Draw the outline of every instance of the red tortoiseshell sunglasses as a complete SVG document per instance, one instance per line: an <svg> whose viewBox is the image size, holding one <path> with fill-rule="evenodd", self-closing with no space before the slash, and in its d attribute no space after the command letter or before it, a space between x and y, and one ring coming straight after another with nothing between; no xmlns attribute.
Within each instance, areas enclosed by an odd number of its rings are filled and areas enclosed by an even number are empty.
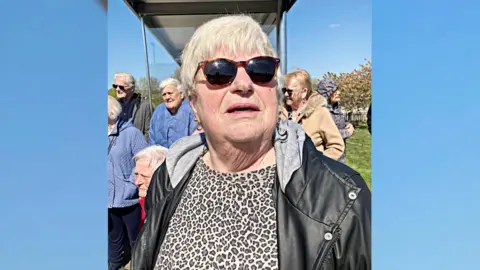
<svg viewBox="0 0 480 270"><path fill-rule="evenodd" d="M209 84L217 86L226 86L231 84L235 79L239 67L243 67L254 84L262 84L269 83L275 77L280 61L278 58L263 56L259 56L245 61L235 61L223 58L218 58L200 62L198 68L202 70Z"/></svg>

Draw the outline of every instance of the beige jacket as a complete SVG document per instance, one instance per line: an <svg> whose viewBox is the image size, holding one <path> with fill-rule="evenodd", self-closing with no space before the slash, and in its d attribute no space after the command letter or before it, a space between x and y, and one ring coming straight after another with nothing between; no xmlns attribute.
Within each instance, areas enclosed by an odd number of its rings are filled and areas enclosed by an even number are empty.
<svg viewBox="0 0 480 270"><path fill-rule="evenodd" d="M325 107L326 103L325 99L316 92L313 92L305 106L299 113L296 119L291 119L295 122L301 124L303 128L314 144L316 148L327 156L337 161L342 155L345 149L344 141L328 109ZM285 107L283 105L280 109L280 119L288 119L288 113Z"/></svg>

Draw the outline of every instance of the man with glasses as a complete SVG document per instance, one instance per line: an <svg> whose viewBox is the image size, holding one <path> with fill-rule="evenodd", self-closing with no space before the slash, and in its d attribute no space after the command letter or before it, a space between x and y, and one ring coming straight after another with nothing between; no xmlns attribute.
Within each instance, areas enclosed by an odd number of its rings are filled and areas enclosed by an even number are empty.
<svg viewBox="0 0 480 270"><path fill-rule="evenodd" d="M134 126L140 130L145 137L148 137L149 130L152 113L148 99L142 97L139 93L135 93L135 78L131 74L122 72L120 73L116 73L114 77L114 83L112 86L116 91L117 98L122 106L122 114L120 115L120 119L125 122L131 120Z"/></svg>

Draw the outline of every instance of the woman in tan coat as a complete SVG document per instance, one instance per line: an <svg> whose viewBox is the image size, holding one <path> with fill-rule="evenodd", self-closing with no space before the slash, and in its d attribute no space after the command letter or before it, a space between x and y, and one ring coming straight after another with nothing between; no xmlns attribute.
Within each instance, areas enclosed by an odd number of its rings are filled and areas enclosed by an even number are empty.
<svg viewBox="0 0 480 270"><path fill-rule="evenodd" d="M311 79L309 73L303 70L297 70L285 76L286 87L284 89L285 102L280 111L280 118L291 120L301 125L313 142L316 148L332 159L337 160L342 156L345 148L344 142L340 133L336 126L334 121L326 107L326 100L316 92L312 91Z"/></svg>

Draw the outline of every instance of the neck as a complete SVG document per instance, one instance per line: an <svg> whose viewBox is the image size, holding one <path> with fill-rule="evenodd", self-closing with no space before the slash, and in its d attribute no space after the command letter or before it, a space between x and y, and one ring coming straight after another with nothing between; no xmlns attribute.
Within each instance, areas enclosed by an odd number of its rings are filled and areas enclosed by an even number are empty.
<svg viewBox="0 0 480 270"><path fill-rule="evenodd" d="M302 111L305 106L306 103L303 103L297 106L292 106L290 107L292 119L294 121L296 121L297 117L298 117L300 112Z"/></svg>
<svg viewBox="0 0 480 270"><path fill-rule="evenodd" d="M116 121L109 119L108 120L108 133L110 133L113 129L116 123Z"/></svg>
<svg viewBox="0 0 480 270"><path fill-rule="evenodd" d="M297 113L299 111L301 111L306 104L306 101L299 101L298 103L292 104L291 108L292 112Z"/></svg>
<svg viewBox="0 0 480 270"><path fill-rule="evenodd" d="M126 101L128 101L132 99L135 93L134 92L130 92L128 93L127 93L125 97L123 99Z"/></svg>
<svg viewBox="0 0 480 270"><path fill-rule="evenodd" d="M209 151L205 154L204 159L205 163L209 166L220 172L232 173L247 172L253 171L269 165L273 165L275 162L275 154L271 139L271 137L261 142L245 145L234 145L226 142L222 144L211 144L207 137L207 142L209 146Z"/></svg>
<svg viewBox="0 0 480 270"><path fill-rule="evenodd" d="M167 110L169 111L171 115L175 115L178 111L178 107L174 108L171 108Z"/></svg>
<svg viewBox="0 0 480 270"><path fill-rule="evenodd" d="M178 106L173 108L169 108L168 111L169 111L171 115L175 115L178 111L183 102L183 99Z"/></svg>

